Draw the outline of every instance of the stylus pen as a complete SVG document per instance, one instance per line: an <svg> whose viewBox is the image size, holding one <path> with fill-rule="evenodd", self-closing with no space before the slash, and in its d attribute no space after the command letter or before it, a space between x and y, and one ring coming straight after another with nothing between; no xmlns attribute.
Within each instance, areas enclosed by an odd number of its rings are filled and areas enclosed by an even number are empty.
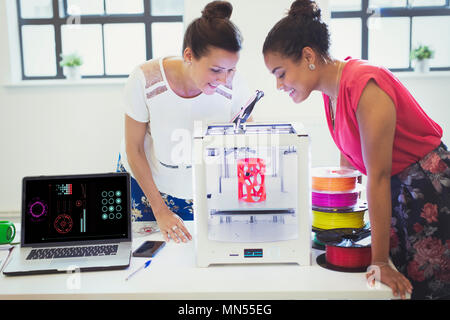
<svg viewBox="0 0 450 320"><path fill-rule="evenodd" d="M148 267L150 264L152 260L148 260L145 264L140 267L129 275L125 280L126 281L130 280L129 279L140 271Z"/></svg>

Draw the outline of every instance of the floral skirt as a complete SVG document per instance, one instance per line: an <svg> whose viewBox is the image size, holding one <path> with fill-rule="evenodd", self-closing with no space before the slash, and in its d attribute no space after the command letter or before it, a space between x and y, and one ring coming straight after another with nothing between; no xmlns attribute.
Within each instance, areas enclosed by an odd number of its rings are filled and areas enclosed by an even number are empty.
<svg viewBox="0 0 450 320"><path fill-rule="evenodd" d="M450 153L442 142L439 147L428 154L421 160L413 164L400 173L391 177L392 207L392 216L390 246L390 257L397 269L408 278L413 286L412 299L450 299Z"/></svg>
<svg viewBox="0 0 450 320"><path fill-rule="evenodd" d="M132 176L131 178L131 201L132 221L156 221L156 220L148 200L138 183ZM188 220L193 220L193 201L189 199L182 199L176 198L164 193L160 193L168 208L185 221ZM120 154L119 155L116 172L127 172L123 165Z"/></svg>

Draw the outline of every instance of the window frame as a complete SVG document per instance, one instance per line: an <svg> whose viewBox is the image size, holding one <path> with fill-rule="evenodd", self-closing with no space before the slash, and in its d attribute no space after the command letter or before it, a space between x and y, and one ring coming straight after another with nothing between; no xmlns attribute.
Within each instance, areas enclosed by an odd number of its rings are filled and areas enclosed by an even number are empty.
<svg viewBox="0 0 450 320"><path fill-rule="evenodd" d="M21 76L22 80L36 80L65 79L63 72L63 68L59 65L60 57L62 50L62 41L61 26L67 24L67 20L70 16L67 12L67 0L62 0L64 17L59 17L60 7L59 0L52 0L53 18L21 18L21 7L20 0L16 0L18 25L18 30L20 54ZM56 66L56 76L29 76L25 75L24 64L24 58L22 32L22 26L27 25L53 25L54 29ZM146 60L152 59L152 24L160 22L183 22L183 15L171 15L157 16L151 15L151 0L143 0L144 12L137 14L114 14L94 15L80 15L76 23L85 24L100 24L102 27L102 34L103 50L102 54L103 64L103 75L83 75L82 78L87 79L97 78L101 79L110 78L123 78L128 77L128 74L118 75L106 75L104 32L104 24L123 23L143 23L145 27L145 34ZM103 0L103 4L104 12L106 12L106 0Z"/></svg>
<svg viewBox="0 0 450 320"><path fill-rule="evenodd" d="M410 0L407 0L407 5L404 7L381 7L377 12L369 7L369 0L361 0L361 10L337 11L331 11L331 19L360 18L362 22L361 43L361 59L368 60L369 40L369 35L368 20L373 14L377 13L377 17L408 17L410 21L409 44L409 53L412 49L412 17L450 16L450 0L445 0L445 5L441 6L425 6L421 7L417 6L413 7L409 5ZM409 64L408 68L389 68L390 71L395 72L410 72L414 70L409 56ZM429 71L450 71L450 66L446 67L431 67Z"/></svg>

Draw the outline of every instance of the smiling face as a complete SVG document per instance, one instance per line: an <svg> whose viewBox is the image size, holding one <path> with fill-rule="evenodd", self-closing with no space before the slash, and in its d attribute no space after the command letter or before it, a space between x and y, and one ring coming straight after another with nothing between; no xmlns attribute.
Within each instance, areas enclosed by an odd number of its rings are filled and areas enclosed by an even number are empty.
<svg viewBox="0 0 450 320"><path fill-rule="evenodd" d="M265 64L268 69L276 78L276 85L278 90L282 90L288 93L289 95L295 103L299 103L307 99L311 92L316 88L318 79L317 72L310 70L309 65L315 62L315 56L311 55L310 48L303 53L301 60L295 61L276 52L269 52L264 55Z"/></svg>
<svg viewBox="0 0 450 320"><path fill-rule="evenodd" d="M190 75L194 85L205 94L209 95L214 94L218 85L224 85L231 84L239 58L239 52L232 52L215 47L210 47L207 54L197 59L193 57L191 49L187 47L184 52L184 57L185 61L190 62Z"/></svg>

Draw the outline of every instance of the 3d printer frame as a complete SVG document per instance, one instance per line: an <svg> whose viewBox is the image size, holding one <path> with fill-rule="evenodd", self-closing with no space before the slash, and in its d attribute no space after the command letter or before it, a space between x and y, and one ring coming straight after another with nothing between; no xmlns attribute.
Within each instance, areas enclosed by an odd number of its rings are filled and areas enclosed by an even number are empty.
<svg viewBox="0 0 450 320"><path fill-rule="evenodd" d="M195 240L197 266L206 267L212 264L247 263L296 263L300 265L311 265L311 190L310 167L310 138L299 123L255 123L251 122L239 127L233 124L225 124L203 125L194 132L193 174L194 204ZM295 153L296 177L297 181L294 197L283 198L283 181L279 180L280 198L275 205L268 200L260 203L242 203L242 200L236 200L237 195L232 195L229 201L222 201L219 210L211 207L211 194L207 189L207 175L212 173L206 170L212 158L222 158L226 163L226 150L240 150L245 153L255 149L271 150L274 148L287 152ZM226 237L213 230L215 225L211 223L211 219L220 219L220 223L230 236ZM232 228L253 228L246 231L253 236L244 237L245 232L236 231L237 236L233 236ZM251 217L262 217L266 223L268 216L271 217L267 224L254 224ZM226 177L227 164L223 163L223 171L217 175ZM217 193L228 195L229 189L224 188ZM223 187L224 182L218 179L218 189ZM222 150L223 154L215 154L216 150ZM284 219L291 219L289 223L284 223ZM247 220L245 225L242 221L243 216ZM237 206L235 201L241 201ZM276 166L284 170L283 166ZM284 236L277 236L278 232ZM275 153L274 159L278 158Z"/></svg>

